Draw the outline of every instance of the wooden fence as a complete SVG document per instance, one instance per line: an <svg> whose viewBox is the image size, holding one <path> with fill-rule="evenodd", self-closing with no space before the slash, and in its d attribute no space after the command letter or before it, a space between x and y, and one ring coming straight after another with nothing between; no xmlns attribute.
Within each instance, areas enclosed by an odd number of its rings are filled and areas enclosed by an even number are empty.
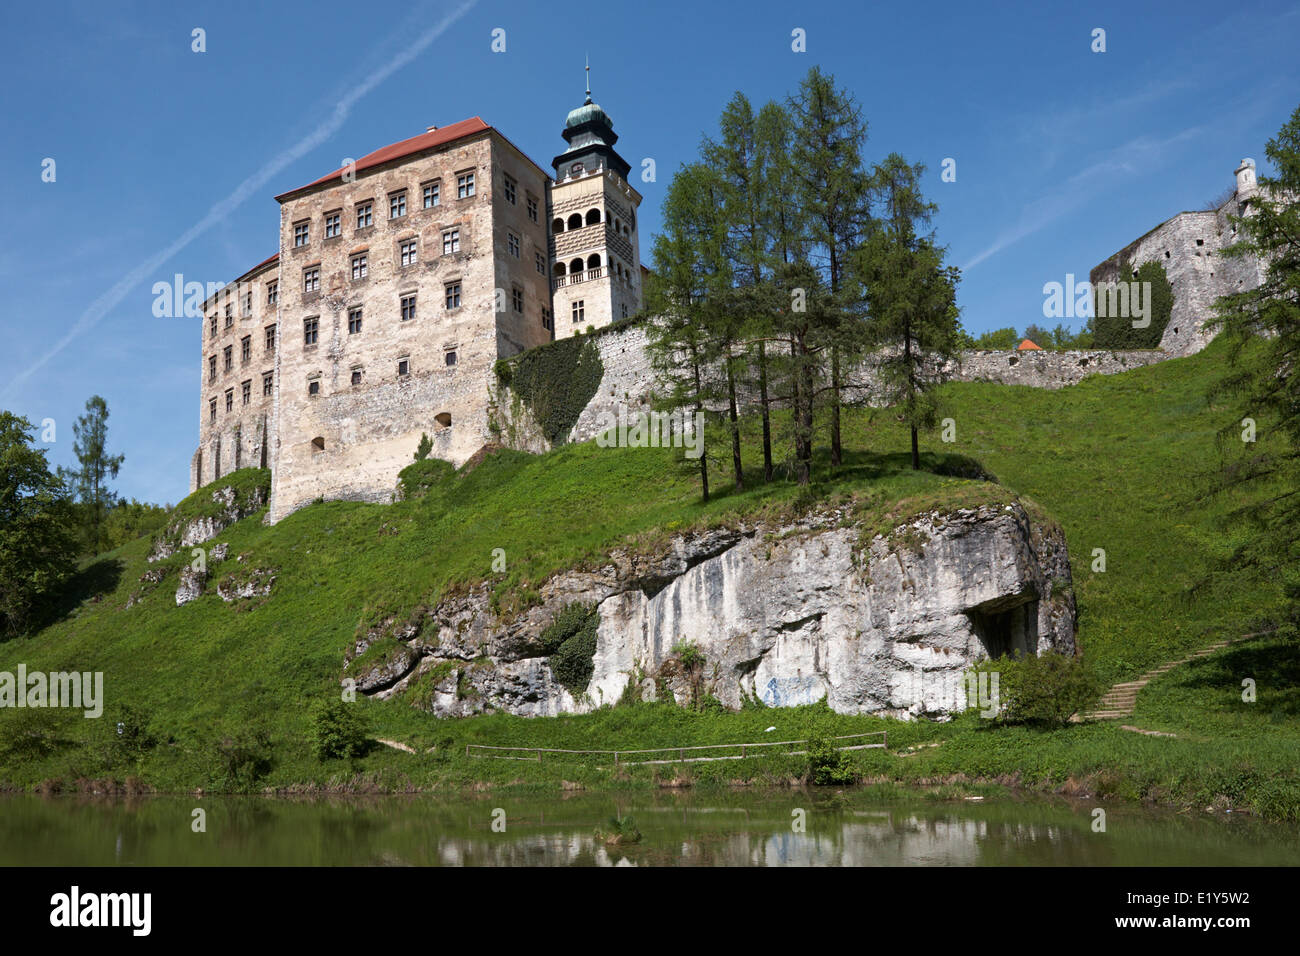
<svg viewBox="0 0 1300 956"><path fill-rule="evenodd" d="M529 747L510 747L470 744L466 745L466 757L534 761L542 763L544 754L574 756L612 756L615 767L641 765L736 760L763 755L766 748L797 746L807 746L808 740L782 741L623 750L570 750ZM887 731L826 738L830 741L856 740L879 736L880 742L838 746L835 750L848 751L871 749L887 749ZM685 756L689 752L731 750L739 749L740 753L711 756ZM677 758L659 759L627 760L626 757L675 753ZM787 750L777 755L804 755L808 750Z"/></svg>

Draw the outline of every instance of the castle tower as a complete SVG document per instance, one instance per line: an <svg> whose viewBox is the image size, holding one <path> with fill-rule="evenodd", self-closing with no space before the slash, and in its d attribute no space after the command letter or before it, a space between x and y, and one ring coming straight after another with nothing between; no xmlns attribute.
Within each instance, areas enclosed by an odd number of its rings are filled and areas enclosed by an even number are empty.
<svg viewBox="0 0 1300 956"><path fill-rule="evenodd" d="M1256 165L1254 159L1244 158L1235 170L1237 195L1238 199L1243 201L1254 195L1257 191L1256 172Z"/></svg>
<svg viewBox="0 0 1300 956"><path fill-rule="evenodd" d="M562 134L569 147L553 159L555 178L551 191L550 263L555 338L562 338L628 317L640 310L642 298L637 211L642 197L626 180L631 167L613 148L618 139L611 117L592 100L589 79L584 104L569 113Z"/></svg>

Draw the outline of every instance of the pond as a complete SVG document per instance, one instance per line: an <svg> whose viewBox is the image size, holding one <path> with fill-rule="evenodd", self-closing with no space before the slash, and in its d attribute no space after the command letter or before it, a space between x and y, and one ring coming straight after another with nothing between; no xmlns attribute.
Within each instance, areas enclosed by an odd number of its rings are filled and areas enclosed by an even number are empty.
<svg viewBox="0 0 1300 956"><path fill-rule="evenodd" d="M1300 831L1235 814L1181 814L1133 806L1012 798L936 802L861 791L747 790L720 792L672 792L505 796L255 797L174 797L111 798L16 796L0 797L0 864L59 866L361 865L366 866L665 866L926 865L930 866L1293 865L1300 862ZM608 844L612 816L631 817L641 839L633 845ZM1105 810L1105 831L1094 830L1098 806Z"/></svg>

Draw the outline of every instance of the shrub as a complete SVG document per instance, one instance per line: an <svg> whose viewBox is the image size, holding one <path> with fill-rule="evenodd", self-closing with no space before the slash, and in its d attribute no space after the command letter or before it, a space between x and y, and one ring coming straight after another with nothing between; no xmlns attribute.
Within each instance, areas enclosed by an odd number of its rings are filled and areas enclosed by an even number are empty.
<svg viewBox="0 0 1300 956"><path fill-rule="evenodd" d="M432 449L432 443L427 433L422 432L421 438L414 456L414 461L422 461L427 459Z"/></svg>
<svg viewBox="0 0 1300 956"><path fill-rule="evenodd" d="M1091 704L1102 692L1102 686L1095 676L1076 658L1052 652L1040 656L1026 655L1014 658L1002 658L982 663L977 670L998 674L998 695L1001 706L1000 720L1005 723L1052 727L1065 726L1072 715Z"/></svg>
<svg viewBox="0 0 1300 956"><path fill-rule="evenodd" d="M319 760L346 758L363 755L367 749L368 739L364 724L356 712L355 706L340 700L331 700L318 704L313 719L315 752Z"/></svg>
<svg viewBox="0 0 1300 956"><path fill-rule="evenodd" d="M418 460L402 469L398 476L400 497L404 500L410 500L422 497L434 486L455 477L455 468L451 463L440 459L425 459Z"/></svg>
<svg viewBox="0 0 1300 956"><path fill-rule="evenodd" d="M224 736L213 747L217 768L216 778L217 789L229 792L246 792L256 789L257 785L271 770L273 763L273 752L269 733L265 729L253 727L242 729L232 734Z"/></svg>
<svg viewBox="0 0 1300 956"><path fill-rule="evenodd" d="M575 696L585 691L593 673L599 616L594 605L573 604L566 607L541 637L543 649L551 652L548 663L557 680Z"/></svg>
<svg viewBox="0 0 1300 956"><path fill-rule="evenodd" d="M817 735L808 741L808 772L814 784L823 786L828 785L844 785L853 783L857 780L848 754L836 748L832 742Z"/></svg>

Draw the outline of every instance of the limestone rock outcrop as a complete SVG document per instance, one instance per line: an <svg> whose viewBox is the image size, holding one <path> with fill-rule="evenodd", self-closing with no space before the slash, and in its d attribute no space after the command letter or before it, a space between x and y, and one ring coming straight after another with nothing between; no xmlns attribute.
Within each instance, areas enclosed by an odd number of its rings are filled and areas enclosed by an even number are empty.
<svg viewBox="0 0 1300 956"><path fill-rule="evenodd" d="M500 619L491 611L486 584L450 598L394 633L401 648L358 680L358 689L383 698L409 694L441 717L497 710L528 716L586 711L631 696L670 694L681 703L708 693L732 708L755 696L769 706L794 706L824 699L836 712L943 717L963 706L961 674L977 660L1017 651L1075 653L1075 607L1064 535L1059 527L1016 502L921 514L887 534L868 538L844 511L819 512L784 526L755 525L679 535L659 554L614 551L604 567L561 572L540 587L541 602L516 617ZM594 607L599 616L591 680L578 694L562 686L551 671L540 638L561 610L576 602Z"/></svg>

